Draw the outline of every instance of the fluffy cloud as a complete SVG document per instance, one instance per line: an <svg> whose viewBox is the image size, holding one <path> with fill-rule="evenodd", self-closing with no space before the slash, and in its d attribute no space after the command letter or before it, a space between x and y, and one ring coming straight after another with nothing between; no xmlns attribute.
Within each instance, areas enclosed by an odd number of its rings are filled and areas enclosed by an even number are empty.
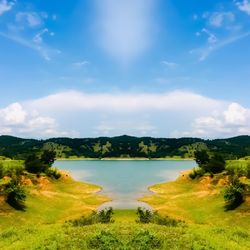
<svg viewBox="0 0 250 250"><path fill-rule="evenodd" d="M45 111L50 111L52 106L55 112L79 110L98 110L103 111L132 113L147 110L169 111L186 110L193 110L193 112L200 110L206 111L216 107L220 106L221 102L216 100L205 97L191 92L183 91L176 91L158 94L123 94L119 93L109 94L92 94L74 91L68 91L46 96L46 97L29 102L30 105L38 110Z"/></svg>
<svg viewBox="0 0 250 250"><path fill-rule="evenodd" d="M250 109L241 106L240 104L227 102L206 97L192 92L184 91L175 91L171 92L150 94L142 93L138 94L106 93L87 93L75 91L67 91L50 95L39 99L26 101L26 102L12 104L7 107L0 110L0 133L31 137L79 136L83 137L110 136L125 134L141 136L170 137L192 136L199 137L227 137L235 135L250 133Z"/></svg>
<svg viewBox="0 0 250 250"><path fill-rule="evenodd" d="M10 11L15 3L13 1L1 0L0 3L0 16L6 12Z"/></svg>
<svg viewBox="0 0 250 250"><path fill-rule="evenodd" d="M59 132L57 129L58 126L55 119L48 117L44 116L40 116L37 112L30 113L26 110L24 108L20 103L14 103L0 110L0 134L10 134L22 136L46 137L52 136L56 136L69 135L68 133L63 132Z"/></svg>
<svg viewBox="0 0 250 250"><path fill-rule="evenodd" d="M101 42L101 46L111 55L123 63L126 63L134 59L143 52L150 46L151 42L153 27L154 23L153 18L154 13L155 1L151 0L119 0L121 1L113 0L95 0L96 8L96 18L97 22L96 27L97 27L96 34L98 34L97 40Z"/></svg>
<svg viewBox="0 0 250 250"><path fill-rule="evenodd" d="M196 118L193 123L193 127L192 131L181 133L179 135L188 136L214 137L218 136L223 137L239 135L244 134L250 134L250 109L244 108L240 104L236 103L232 103L228 105L226 110L212 114L213 115Z"/></svg>
<svg viewBox="0 0 250 250"><path fill-rule="evenodd" d="M236 4L241 11L246 13L246 14L250 15L250 2L248 0L244 0L241 2L236 2Z"/></svg>

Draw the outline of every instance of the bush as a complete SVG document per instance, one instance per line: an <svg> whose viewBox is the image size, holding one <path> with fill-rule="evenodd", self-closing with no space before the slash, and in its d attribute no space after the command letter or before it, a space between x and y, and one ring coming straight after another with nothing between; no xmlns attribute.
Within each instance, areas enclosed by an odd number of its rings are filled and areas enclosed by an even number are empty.
<svg viewBox="0 0 250 250"><path fill-rule="evenodd" d="M229 162L228 167L227 165L226 169L229 175L236 177L240 177L244 176L248 178L250 178L250 162L245 162L235 161L231 161L233 162Z"/></svg>
<svg viewBox="0 0 250 250"><path fill-rule="evenodd" d="M225 188L224 195L224 199L226 203L225 207L227 211L228 210L232 210L236 208L244 202L244 199L245 185L238 180L238 179L234 180L233 181L230 185Z"/></svg>
<svg viewBox="0 0 250 250"><path fill-rule="evenodd" d="M208 172L214 174L220 173L225 170L225 167L226 163L223 157L219 154L214 154L216 155L212 156L208 163L200 167L203 168L205 172Z"/></svg>
<svg viewBox="0 0 250 250"><path fill-rule="evenodd" d="M200 168L194 168L193 170L189 175L189 176L191 179L195 179L203 176L205 173L204 169Z"/></svg>
<svg viewBox="0 0 250 250"><path fill-rule="evenodd" d="M41 158L42 159L40 159L42 163L50 167L52 166L56 158L56 152L47 150L46 150L42 153Z"/></svg>
<svg viewBox="0 0 250 250"><path fill-rule="evenodd" d="M137 222L146 224L152 222L153 216L152 210L151 212L150 210L143 208L139 207L137 210L138 219Z"/></svg>
<svg viewBox="0 0 250 250"><path fill-rule="evenodd" d="M113 212L113 208L111 207L109 208L107 208L102 210L97 213L98 218L98 222L102 223L103 224L111 223L114 222L112 218L113 214L114 214Z"/></svg>
<svg viewBox="0 0 250 250"><path fill-rule="evenodd" d="M82 216L81 218L74 220L69 221L70 224L72 224L72 226L79 227L90 225L97 223L98 223L98 219L97 214L96 212L91 212L93 213L89 216Z"/></svg>
<svg viewBox="0 0 250 250"><path fill-rule="evenodd" d="M24 166L19 162L13 162L9 163L9 162L4 163L0 162L0 179L6 176L11 177L11 178L14 177L14 178L18 177L22 174L24 170Z"/></svg>
<svg viewBox="0 0 250 250"><path fill-rule="evenodd" d="M26 193L24 187L20 185L17 181L13 180L11 180L5 187L4 192L6 196L6 201L9 205L18 210L24 210L25 207L24 202L26 198Z"/></svg>
<svg viewBox="0 0 250 250"><path fill-rule="evenodd" d="M104 224L113 223L114 221L112 218L113 214L113 210L111 207L102 210L98 212L92 212L92 214L88 216L82 216L81 218L74 220L69 221L70 224L72 224L72 226L77 226L81 227L82 226L91 225L96 223L100 223Z"/></svg>
<svg viewBox="0 0 250 250"><path fill-rule="evenodd" d="M180 223L184 223L182 221L174 219L175 218L171 218L167 216L164 217L159 215L156 211L153 215L153 219L152 222L156 224L165 226L174 227L178 226Z"/></svg>
<svg viewBox="0 0 250 250"><path fill-rule="evenodd" d="M31 154L33 155L29 155L25 161L25 168L28 172L36 174L41 174L39 173L46 172L48 170L49 166L44 164L35 154Z"/></svg>
<svg viewBox="0 0 250 250"><path fill-rule="evenodd" d="M146 250L157 249L161 247L162 245L162 243L160 239L153 234L148 231L142 231L136 235L131 241L127 246L132 247L128 249Z"/></svg>
<svg viewBox="0 0 250 250"><path fill-rule="evenodd" d="M109 232L103 231L99 232L101 233L96 234L93 238L89 240L88 245L90 249L111 250L116 249L121 249L122 244L115 235Z"/></svg>
<svg viewBox="0 0 250 250"><path fill-rule="evenodd" d="M60 172L56 169L54 168L50 168L46 170L45 174L49 177L56 179L56 180L60 178L61 176Z"/></svg>

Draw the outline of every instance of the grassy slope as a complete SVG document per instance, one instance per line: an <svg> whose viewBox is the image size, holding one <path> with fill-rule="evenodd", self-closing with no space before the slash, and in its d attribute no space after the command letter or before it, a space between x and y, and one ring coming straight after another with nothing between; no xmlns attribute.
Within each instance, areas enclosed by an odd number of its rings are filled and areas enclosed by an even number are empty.
<svg viewBox="0 0 250 250"><path fill-rule="evenodd" d="M223 208L223 197L219 193L220 187L211 185L211 181L206 179L201 182L197 181L189 181L185 177L174 182L156 185L150 188L155 194L144 197L143 201L147 202L162 213L186 221L185 225L180 225L176 227L169 227L150 224L144 225L136 223L136 215L134 210L121 210L115 211L115 223L107 225L98 224L84 227L73 227L63 222L69 219L77 218L93 209L104 201L106 197L96 196L93 192L100 190L97 186L79 183L69 178L64 177L62 181L48 183L41 181L40 188L29 187L30 193L27 202L27 212L18 212L13 210L5 204L0 211L0 249L66 249L89 249L88 243L91 238L102 231L109 231L124 244L132 240L140 231L149 231L162 241L161 249L250 249L250 206L247 202L235 211L225 212ZM145 249L147 248L139 248L140 242L137 249ZM113 248L103 248L108 250Z"/></svg>
<svg viewBox="0 0 250 250"><path fill-rule="evenodd" d="M241 226L250 230L250 206L249 197L247 197L247 202L243 203L240 207L233 211L225 211L224 206L224 201L222 191L223 187L217 184L215 185L210 177L205 177L200 180L190 181L185 175L173 182L158 184L150 187L150 190L156 194L146 196L141 200L148 203L162 214L167 214L191 223L201 224L231 225L232 223L236 226Z"/></svg>
<svg viewBox="0 0 250 250"><path fill-rule="evenodd" d="M61 179L57 181L43 177L36 179L37 183L36 185L29 185L26 187L28 194L26 202L26 211L15 211L7 204L3 202L0 203L0 214L1 218L0 223L0 229L4 228L8 225L20 225L20 223L27 224L47 224L59 222L63 222L69 219L76 218L95 209L104 202L108 200L107 198L100 195L96 195L95 193L101 191L100 187L90 184L86 184L75 181L68 176L68 174L64 173Z"/></svg>

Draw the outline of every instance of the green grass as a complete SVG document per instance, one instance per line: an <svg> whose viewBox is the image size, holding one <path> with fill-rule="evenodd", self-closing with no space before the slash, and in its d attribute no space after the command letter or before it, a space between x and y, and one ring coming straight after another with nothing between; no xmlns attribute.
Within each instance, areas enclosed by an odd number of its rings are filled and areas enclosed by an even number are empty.
<svg viewBox="0 0 250 250"><path fill-rule="evenodd" d="M68 224L36 225L10 226L0 232L0 248L3 249L52 249L89 249L89 242L98 235L108 232L113 237L119 240L121 248L112 248L112 244L108 242L105 248L100 247L95 249L143 249L139 247L143 244L137 234L150 234L162 244L157 249L232 249L250 249L250 235L248 230L236 227L209 225L186 224L175 227L162 226L151 224L139 224L134 221L135 217L135 211L124 211L116 211L115 218L115 223L105 225L101 224L97 224L89 226L78 227L74 227ZM125 248L125 246L130 244L136 237L139 241L135 243L132 248ZM148 240L148 237L143 237L143 240ZM142 248L145 250L148 248Z"/></svg>
<svg viewBox="0 0 250 250"><path fill-rule="evenodd" d="M137 250L165 249L204 250L208 249L223 250L246 250L250 249L250 206L249 201L244 203L234 211L225 211L223 196L220 191L224 188L215 183L208 177L198 180L191 181L185 175L176 181L152 186L151 190L156 193L141 198L162 214L184 221L176 226L163 226L155 224L140 224L136 222L137 218L136 210L114 210L114 223L108 224L96 224L88 226L76 227L66 221L86 215L108 199L94 193L100 190L98 186L76 182L64 174L61 180L46 182L46 179L40 180L36 186L27 186L28 198L26 202L27 208L25 212L16 211L0 200L0 249L8 250L59 249L102 249L106 250L117 249L133 249ZM35 179L35 175L28 176ZM238 165L239 162L232 162Z"/></svg>

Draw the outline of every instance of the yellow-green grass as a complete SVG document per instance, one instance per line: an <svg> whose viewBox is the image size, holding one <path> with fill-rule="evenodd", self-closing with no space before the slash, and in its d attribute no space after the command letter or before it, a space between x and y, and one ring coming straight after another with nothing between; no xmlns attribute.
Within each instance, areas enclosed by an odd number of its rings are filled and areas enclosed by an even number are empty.
<svg viewBox="0 0 250 250"><path fill-rule="evenodd" d="M162 214L171 216L185 221L189 223L224 226L222 225L228 226L232 225L241 227L250 230L250 206L249 197L246 198L246 202L244 203L234 211L225 211L223 195L223 186L213 184L213 180L208 177L205 177L201 180L190 180L185 174L184 177L172 182L155 185L149 188L154 194L145 196L140 200L147 203Z"/></svg>
<svg viewBox="0 0 250 250"><path fill-rule="evenodd" d="M16 211L1 199L0 202L0 214L1 218L0 223L0 229L6 227L6 225L35 224L43 224L60 223L70 219L76 218L89 213L94 210L104 202L110 200L106 197L96 194L102 189L95 185L77 182L72 179L65 173L63 173L62 178L58 180L53 180L46 177L41 177L36 180L34 176L34 180L38 183L34 185L30 183L26 186L27 194L27 200L25 201L26 209L25 211Z"/></svg>
<svg viewBox="0 0 250 250"><path fill-rule="evenodd" d="M115 211L114 223L105 225L101 224L97 224L89 226L78 227L74 227L67 223L63 224L39 225L34 224L29 226L25 225L14 226L10 225L0 232L0 248L8 250L25 249L25 250L42 249L89 249L89 240L104 231L110 233L120 241L120 247L113 248L111 243L109 248L96 248L98 249L144 249L152 250L149 248L140 248L141 242L138 242L137 247L129 248L124 247L139 233L147 231L161 242L161 246L157 249L191 249L196 250L200 249L237 250L248 250L250 247L250 235L248 230L234 226L226 226L208 225L186 224L175 227L162 226L153 224L139 224L135 222L136 216L134 211L120 210L122 211Z"/></svg>

